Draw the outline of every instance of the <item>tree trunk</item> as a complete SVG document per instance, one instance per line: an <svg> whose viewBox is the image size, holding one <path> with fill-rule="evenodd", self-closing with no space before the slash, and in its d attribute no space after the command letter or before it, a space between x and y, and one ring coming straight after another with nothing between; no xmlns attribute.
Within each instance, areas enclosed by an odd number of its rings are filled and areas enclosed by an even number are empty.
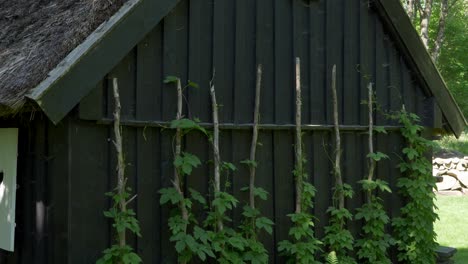
<svg viewBox="0 0 468 264"><path fill-rule="evenodd" d="M432 12L432 10L433 0L426 0L426 1L423 12L422 12L420 29L421 28L420 34L424 45L425 45L426 49L428 49L429 45L429 25Z"/></svg>
<svg viewBox="0 0 468 264"><path fill-rule="evenodd" d="M408 15L412 22L415 18L415 1L413 0L407 0L406 4L405 5L406 10Z"/></svg>
<svg viewBox="0 0 468 264"><path fill-rule="evenodd" d="M446 22L449 10L448 4L448 0L441 0L441 13L440 15L438 28L436 40L435 40L433 49L431 53L432 58L435 63L438 59L440 54L441 49L445 36Z"/></svg>

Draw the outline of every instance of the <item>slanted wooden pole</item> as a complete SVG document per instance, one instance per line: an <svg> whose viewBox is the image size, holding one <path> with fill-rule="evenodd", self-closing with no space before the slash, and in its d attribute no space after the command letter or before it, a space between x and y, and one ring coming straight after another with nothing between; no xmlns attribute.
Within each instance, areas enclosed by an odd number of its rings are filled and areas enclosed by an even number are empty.
<svg viewBox="0 0 468 264"><path fill-rule="evenodd" d="M251 147L250 152L250 161L254 162L256 158L256 150L258 138L258 126L260 115L260 100L261 86L262 70L262 66L260 63L257 68L256 87L255 99L254 118ZM255 209L255 197L254 190L255 186L256 168L252 163L249 167L250 171L249 193L250 207Z"/></svg>
<svg viewBox="0 0 468 264"><path fill-rule="evenodd" d="M369 127L368 131L369 137L368 136L369 154L370 154L374 153L373 142L373 89L371 81L368 85L368 103L369 123ZM368 179L369 181L373 180L374 173L376 165L376 161L371 157L369 157L369 166ZM372 190L368 190L367 197L367 202L371 204L371 200Z"/></svg>
<svg viewBox="0 0 468 264"><path fill-rule="evenodd" d="M296 125L295 150L296 166L295 165L296 175L296 213L302 213L302 201L303 179L303 168L302 145L301 106L302 108L301 90L300 59L298 56L295 63L296 81L296 85L295 89L296 93L296 115L295 119Z"/></svg>
<svg viewBox="0 0 468 264"><path fill-rule="evenodd" d="M173 185L176 190L182 198L179 204L179 206L183 220L188 222L188 212L185 203L185 197L184 193L182 189L182 180L180 176L178 168L174 167L174 174ZM183 107L183 93L180 79L177 79L177 110L176 119L178 120L182 119ZM177 127L175 137L175 143L174 160L181 155L182 143L182 130Z"/></svg>
<svg viewBox="0 0 468 264"><path fill-rule="evenodd" d="M335 197L338 201L338 208L343 210L344 206L344 202L343 183L341 172L341 152L342 154L341 145L341 140L339 126L338 98L337 96L336 81L336 65L333 65L332 72L332 80L331 84L332 96L333 112L334 126L336 146L335 147L335 161L334 165L335 187L335 193L337 197Z"/></svg>
<svg viewBox="0 0 468 264"><path fill-rule="evenodd" d="M213 79L210 84L210 90L212 105L213 130L213 145L214 167L214 191L215 195L220 192L220 163L221 161L219 149L219 130L218 107L216 99L214 81L214 73L213 75ZM217 225L219 231L223 231L223 221L219 218Z"/></svg>
<svg viewBox="0 0 468 264"><path fill-rule="evenodd" d="M121 198L125 192L126 186L125 169L125 165L123 153L122 135L121 131L120 120L121 107L119 91L117 78L113 78L113 94L115 102L114 117L114 134L115 138L114 145L116 150L117 156L117 165L116 169L117 173L117 192ZM122 247L126 246L126 233L125 229L118 233L119 246ZM121 212L125 213L127 210L126 206L126 202L124 199L120 199L119 204L119 208Z"/></svg>

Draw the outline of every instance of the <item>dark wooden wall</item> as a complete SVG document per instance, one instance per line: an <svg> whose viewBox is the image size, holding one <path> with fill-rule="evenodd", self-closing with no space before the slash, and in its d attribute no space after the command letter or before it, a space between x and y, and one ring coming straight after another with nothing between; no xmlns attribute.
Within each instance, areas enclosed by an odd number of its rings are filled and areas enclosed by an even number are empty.
<svg viewBox="0 0 468 264"><path fill-rule="evenodd" d="M369 81L375 83L377 99L383 110L399 110L404 103L406 109L420 115L428 126L432 125L433 102L418 85L408 67L373 10L368 8L368 0L256 0L184 0L152 32L145 37L72 113L56 127L38 116L22 134L25 146L20 153L20 164L26 164L19 175L29 189L19 192L18 233L17 254L9 259L11 263L93 263L112 242L111 225L102 213L111 203L103 194L115 186L115 159L110 122L113 107L109 77L118 77L123 107L125 149L129 182L138 196L132 204L138 215L143 237L129 239L146 263L176 263L167 223L169 208L159 206L158 189L169 186L172 173L172 130L160 128L157 123L174 119L176 108L176 94L174 86L162 84L166 75L173 75L199 83L200 89L186 89L186 116L211 123L211 111L208 85L214 68L221 123L243 124L252 123L256 64L261 63L264 67L261 109L261 124L286 125L294 123L294 56L302 58L303 123L318 126L305 132L304 139L309 177L318 190L314 212L317 217L316 233L320 238L327 223L326 210L330 204L332 182L330 158L333 154L333 142L329 126L332 122L330 91L331 67L336 63L341 125L354 127L343 132L343 174L346 182L355 188L357 196L347 202L350 209L358 208L364 199L356 183L366 172L367 135L358 127L367 125L367 109L360 103L367 98L366 86ZM276 243L286 238L290 222L286 215L292 212L294 204L293 157L293 128L263 129L258 137L262 145L258 150L258 186L265 188L270 194L268 201L260 203L261 211L276 223L272 237L262 237L271 255L271 263L284 263L276 251ZM239 190L248 184L247 168L238 163L248 157L251 134L248 129L223 129L221 135L221 159L237 164L239 170L226 178L232 183L230 190L244 203L248 197ZM206 139L194 132L184 139L185 150L199 156L204 163L187 180L187 185L204 193L209 193L211 151ZM376 149L391 156L392 160L378 163L377 175L394 185L399 174L396 166L403 141L396 130L387 135L377 135ZM391 216L397 215L401 201L395 191L393 195L387 195L385 201ZM376 124L385 126L396 125L381 114L376 114ZM352 221L350 228L357 236L360 223ZM236 224L241 216L239 208L231 214Z"/></svg>

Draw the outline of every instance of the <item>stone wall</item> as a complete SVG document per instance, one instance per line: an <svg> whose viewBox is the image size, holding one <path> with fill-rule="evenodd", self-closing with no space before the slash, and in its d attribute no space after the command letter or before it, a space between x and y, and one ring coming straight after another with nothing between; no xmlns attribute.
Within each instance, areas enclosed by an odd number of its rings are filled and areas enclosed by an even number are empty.
<svg viewBox="0 0 468 264"><path fill-rule="evenodd" d="M452 158L437 158L433 159L433 175L439 178L437 183L438 191L459 191L468 194L468 155L463 158L456 157Z"/></svg>

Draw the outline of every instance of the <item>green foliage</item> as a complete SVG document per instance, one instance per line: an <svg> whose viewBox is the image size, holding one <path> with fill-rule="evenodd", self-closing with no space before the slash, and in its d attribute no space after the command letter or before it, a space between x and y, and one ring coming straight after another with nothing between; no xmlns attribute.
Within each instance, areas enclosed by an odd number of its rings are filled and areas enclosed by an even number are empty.
<svg viewBox="0 0 468 264"><path fill-rule="evenodd" d="M360 263L375 264L390 264L391 262L387 252L390 246L394 245L394 239L385 231L386 227L390 220L383 205L383 201L378 195L379 193L392 192L387 182L379 179L375 179L374 170L377 163L390 157L382 152L371 152L366 157L370 159L369 168L369 175L364 179L359 181L368 201L360 208L356 209L355 219L363 221L361 234L361 238L357 240L355 245L357 250L356 254ZM384 127L373 127L373 130L379 133L387 133ZM368 140L373 141L372 134Z"/></svg>
<svg viewBox="0 0 468 264"><path fill-rule="evenodd" d="M253 263L268 263L268 252L263 245L257 238L259 233L263 231L270 235L272 234L274 223L269 218L262 216L260 210L256 208L253 208L249 205L244 205L242 214L244 219L240 228L242 236L246 239L247 245L244 254L244 260ZM256 198L265 201L268 197L268 192L262 188L254 187L253 192L254 198ZM257 168L257 162L253 160L245 160L240 162L251 168ZM250 187L245 187L240 190L243 191L249 191Z"/></svg>
<svg viewBox="0 0 468 264"><path fill-rule="evenodd" d="M182 118L180 119L171 121L170 128L176 129L178 128L182 130L183 135L185 135L192 131L192 130L196 130L201 132L207 136L208 136L208 132L195 121L190 119Z"/></svg>
<svg viewBox="0 0 468 264"><path fill-rule="evenodd" d="M325 227L325 236L323 239L324 244L332 251L336 253L339 263L346 264L356 263L349 253L353 251L354 238L351 233L346 227L347 222L352 220L353 216L349 210L345 208L339 208L335 206L328 207L327 213L330 215L329 225ZM335 188L334 197L334 202L335 204L338 198L338 193L342 193L345 198L352 198L353 194L353 191L351 186L347 184L339 185Z"/></svg>
<svg viewBox="0 0 468 264"><path fill-rule="evenodd" d="M369 158L373 159L375 161L379 161L383 159L387 159L389 158L388 155L385 154L380 152L373 152L375 153L370 153L366 156Z"/></svg>
<svg viewBox="0 0 468 264"><path fill-rule="evenodd" d="M179 262L186 263L196 257L203 261L210 257L214 257L214 253L211 248L208 237L208 232L199 226L191 210L194 202L198 202L202 207L206 207L206 200L200 193L193 189L189 188L190 196L185 198L173 187L160 189L160 204L163 205L169 203L173 206L185 206L188 213L188 220L185 221L177 207L172 211L172 215L168 220L168 225L171 232L170 241L174 243L178 256ZM194 168L198 167L201 163L199 159L194 155L183 151L180 156L175 157L174 164L175 168L179 171L180 175L189 176L192 172Z"/></svg>
<svg viewBox="0 0 468 264"><path fill-rule="evenodd" d="M464 131L458 139L456 138L452 135L447 135L443 137L439 140L434 142L437 144L435 148L435 152L452 152L456 151L462 153L466 156L468 156L468 131Z"/></svg>
<svg viewBox="0 0 468 264"><path fill-rule="evenodd" d="M109 248L103 251L104 255L103 257L96 262L96 264L113 264L117 263L128 264L134 264L141 263L142 261L140 257L135 253L134 254L133 250L134 249L129 246L124 246L122 247L118 245L113 245Z"/></svg>
<svg viewBox="0 0 468 264"><path fill-rule="evenodd" d="M391 264L387 251L390 246L394 244L394 239L386 232L385 227L389 222L389 218L384 208L382 199L373 195L369 203L364 204L361 208L358 208L355 217L356 220L363 220L364 224L362 230L362 238L356 241L357 255L361 262L359 263L367 263L371 264L375 263L386 264ZM390 191L390 189L386 183L375 184L365 183L363 181L363 190L374 190L378 188L383 191Z"/></svg>
<svg viewBox="0 0 468 264"><path fill-rule="evenodd" d="M401 193L407 202L405 206L401 208L401 216L393 220L393 224L395 231L399 253L398 254L398 260L403 262L416 264L423 263L435 263L435 255L434 250L438 244L435 242L436 236L433 228L433 224L437 218L434 201L435 195L431 190L436 187L434 177L432 177L431 164L425 156L434 144L421 136L422 127L418 125L419 121L419 117L403 110L395 115L403 127L401 131L406 141L406 147L403 151L404 157L399 165L400 170L403 176L398 179L397 185L400 189Z"/></svg>
<svg viewBox="0 0 468 264"><path fill-rule="evenodd" d="M215 257L209 242L209 233L201 227L198 224L192 212L191 212L193 201L198 202L201 206L206 206L206 201L200 193L190 188L190 198L186 198L184 203L189 213L189 218L186 222L180 214L180 210L174 209L172 215L168 220L168 224L171 234L170 241L175 244L175 248L178 254L179 262L183 263L187 263L195 256L204 262L208 257ZM163 205L169 202L174 206L182 204L180 202L183 198L174 187L169 188L160 189L160 203Z"/></svg>
<svg viewBox="0 0 468 264"><path fill-rule="evenodd" d="M288 257L288 263L310 264L321 263L316 260L316 254L321 251L320 247L322 242L315 237L314 232L314 216L308 212L313 209L313 201L316 191L315 186L304 180L307 179L307 175L304 171L300 171L296 168L293 172L296 177L301 177L304 181L302 191L302 200L301 202L302 212L289 214L288 216L293 224L289 231L290 240L279 241L278 248L280 253ZM303 164L305 164L305 160L302 160Z"/></svg>
<svg viewBox="0 0 468 264"><path fill-rule="evenodd" d="M450 6L448 16L445 22L446 27L445 32L445 36L442 43L440 55L436 63L448 87L461 109L466 118L468 115L468 100L465 100L468 96L468 70L468 43L468 16L468 1L450 0L448 2ZM441 0L434 0L432 6L432 14L429 23L429 50L433 50L439 27L439 21L441 14ZM412 22L419 33L420 25L419 12L416 12L416 19Z"/></svg>
<svg viewBox="0 0 468 264"><path fill-rule="evenodd" d="M465 116L468 116L468 100L464 99L468 97L468 45L465 44L468 43L468 18L468 2L464 0L462 1L449 1L452 6L449 10L449 15L446 22L446 26L445 37L443 42L440 56L437 62L437 65L447 85ZM430 39L435 39L440 15L440 6L436 0L433 10L433 16L430 25Z"/></svg>
<svg viewBox="0 0 468 264"><path fill-rule="evenodd" d="M326 263L329 264L339 264L338 257L337 259L336 252L332 251L327 255L326 259Z"/></svg>
<svg viewBox="0 0 468 264"><path fill-rule="evenodd" d="M201 162L198 157L194 155L189 153L183 152L181 155L176 157L174 163L174 165L182 175L190 175L192 171L192 169L201 165Z"/></svg>
<svg viewBox="0 0 468 264"><path fill-rule="evenodd" d="M113 206L108 210L104 212L104 216L113 220L113 224L112 225L118 233L129 231L137 236L141 237L139 224L136 218L136 213L131 209L121 210L120 206L121 202L127 203L127 201L130 196L131 188L125 188L125 192L121 193L116 190L105 194L113 199ZM123 246L117 245L112 245L111 247L103 251L104 256L95 263L100 264L112 264L116 263L133 264L141 263L142 261L138 255L134 252L133 248L127 245Z"/></svg>

